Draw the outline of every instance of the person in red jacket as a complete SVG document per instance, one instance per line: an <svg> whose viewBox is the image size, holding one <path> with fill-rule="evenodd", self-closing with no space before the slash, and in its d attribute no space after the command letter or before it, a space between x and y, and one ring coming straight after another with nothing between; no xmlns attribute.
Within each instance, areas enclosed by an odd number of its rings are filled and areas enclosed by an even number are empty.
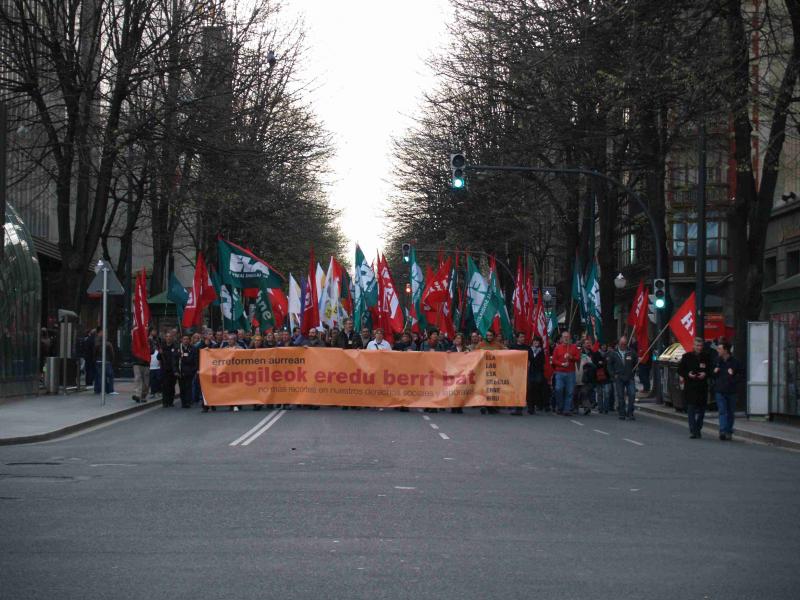
<svg viewBox="0 0 800 600"><path fill-rule="evenodd" d="M576 383L576 365L580 360L580 351L571 341L571 334L566 331L561 334L560 342L556 346L550 359L554 370L554 391L557 413L567 416L572 415L572 398Z"/></svg>

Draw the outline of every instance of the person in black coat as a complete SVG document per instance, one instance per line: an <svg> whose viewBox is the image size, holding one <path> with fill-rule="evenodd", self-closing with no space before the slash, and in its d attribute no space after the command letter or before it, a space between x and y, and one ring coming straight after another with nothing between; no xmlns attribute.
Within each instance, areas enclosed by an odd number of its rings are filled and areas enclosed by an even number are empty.
<svg viewBox="0 0 800 600"><path fill-rule="evenodd" d="M714 386L715 398L719 413L719 440L727 441L731 440L735 416L737 389L744 373L741 365L737 359L732 355L730 343L723 341L717 346L718 358L713 370L714 376Z"/></svg>
<svg viewBox="0 0 800 600"><path fill-rule="evenodd" d="M545 376L545 355L542 338L538 336L534 336L530 350L530 360L528 374L528 414L534 414L537 407L542 411L545 407L545 399L547 387Z"/></svg>
<svg viewBox="0 0 800 600"><path fill-rule="evenodd" d="M362 349L362 342L361 337L354 329L353 319L347 318L344 322L343 330L339 332L337 338L332 341L332 345L344 349Z"/></svg>
<svg viewBox="0 0 800 600"><path fill-rule="evenodd" d="M158 358L161 364L162 378L162 408L172 407L174 403L175 390L175 386L178 375L180 356L180 350L179 345L175 343L174 335L171 331L166 334L165 341L159 352Z"/></svg>
<svg viewBox="0 0 800 600"><path fill-rule="evenodd" d="M690 432L690 438L695 439L702 437L701 432L708 399L708 383L712 373L712 359L705 347L703 338L695 338L692 352L685 353L679 363L677 371L683 388L687 409Z"/></svg>
<svg viewBox="0 0 800 600"><path fill-rule="evenodd" d="M511 350L525 351L527 355L527 386L526 403L529 414L533 414L531 410L532 406L531 368L534 360L534 357L531 346L525 343L525 338L526 336L524 332L517 332L515 342L508 347ZM513 415L522 416L522 407L516 407L512 412Z"/></svg>
<svg viewBox="0 0 800 600"><path fill-rule="evenodd" d="M190 342L190 337L183 334L179 348L178 369L178 380L180 392L181 404L181 408L190 408L192 404L192 391L193 381L198 369L198 351Z"/></svg>

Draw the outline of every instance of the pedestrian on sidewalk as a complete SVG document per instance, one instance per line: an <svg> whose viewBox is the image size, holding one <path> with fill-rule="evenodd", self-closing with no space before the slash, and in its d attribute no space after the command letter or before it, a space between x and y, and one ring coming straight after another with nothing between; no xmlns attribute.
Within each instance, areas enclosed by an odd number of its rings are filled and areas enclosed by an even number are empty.
<svg viewBox="0 0 800 600"><path fill-rule="evenodd" d="M175 390L175 386L178 375L178 365L180 357L180 351L179 347L175 342L174 333L170 331L166 334L165 343L161 348L159 354L159 358L161 366L163 387L162 392L162 408L172 407L174 403Z"/></svg>
<svg viewBox="0 0 800 600"><path fill-rule="evenodd" d="M628 345L628 339L623 335L619 340L616 350L610 351L607 358L607 370L614 383L619 420L634 420L635 398L635 368L637 360L637 355Z"/></svg>
<svg viewBox="0 0 800 600"><path fill-rule="evenodd" d="M735 416L737 388L743 372L739 361L732 355L730 343L723 341L716 347L719 357L714 369L714 386L715 398L719 413L719 440L727 441L731 440Z"/></svg>
<svg viewBox="0 0 800 600"><path fill-rule="evenodd" d="M572 416L572 398L576 384L576 365L580 359L580 353L576 345L571 342L571 334L567 331L563 331L560 341L555 347L551 360L554 371L554 391L557 413L567 416Z"/></svg>
<svg viewBox="0 0 800 600"><path fill-rule="evenodd" d="M708 399L708 381L711 374L711 358L705 348L703 337L694 339L693 350L684 354L679 363L677 370L684 393L691 439L702 438L701 432Z"/></svg>
<svg viewBox="0 0 800 600"><path fill-rule="evenodd" d="M137 356L134 356L133 372L134 380L134 387L132 397L133 401L137 403L146 401L150 385L150 359L144 360ZM148 338L149 350L149 355L151 358L154 348L152 338Z"/></svg>

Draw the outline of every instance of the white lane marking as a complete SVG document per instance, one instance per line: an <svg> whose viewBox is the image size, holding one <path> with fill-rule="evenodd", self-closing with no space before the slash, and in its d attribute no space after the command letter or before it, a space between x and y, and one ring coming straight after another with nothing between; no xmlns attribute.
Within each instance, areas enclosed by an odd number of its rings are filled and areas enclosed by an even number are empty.
<svg viewBox="0 0 800 600"><path fill-rule="evenodd" d="M240 445L246 446L253 442L275 424L286 412L285 410L280 410L276 416L268 423L244 442Z"/></svg>
<svg viewBox="0 0 800 600"><path fill-rule="evenodd" d="M644 444L640 442L626 438L623 438L624 441L634 444L638 446L644 446Z"/></svg>
<svg viewBox="0 0 800 600"><path fill-rule="evenodd" d="M593 429L593 431L603 435L610 435L609 433L601 430L595 429Z"/></svg>
<svg viewBox="0 0 800 600"><path fill-rule="evenodd" d="M426 415L423 415L423 419L427 421L431 420L430 419L430 417Z"/></svg>
<svg viewBox="0 0 800 600"><path fill-rule="evenodd" d="M416 488L417 487L403 486L394 486L395 489L402 490L415 490Z"/></svg>
<svg viewBox="0 0 800 600"><path fill-rule="evenodd" d="M573 423L579 426L584 426L584 424L575 420L569 420Z"/></svg>
<svg viewBox="0 0 800 600"><path fill-rule="evenodd" d="M260 421L253 427L241 436L229 444L229 446L233 446L237 445L248 437L257 430L274 416L278 411L274 410Z"/></svg>
<svg viewBox="0 0 800 600"><path fill-rule="evenodd" d="M445 434L441 432L439 432L440 437L445 440L449 440L451 438Z"/></svg>
<svg viewBox="0 0 800 600"><path fill-rule="evenodd" d="M439 426L433 423L430 423L430 425L433 429L438 430L439 428Z"/></svg>
<svg viewBox="0 0 800 600"><path fill-rule="evenodd" d="M114 466L131 467L136 466L135 464L125 463L95 463L88 465L91 467L107 467Z"/></svg>
<svg viewBox="0 0 800 600"><path fill-rule="evenodd" d="M448 457L444 457L444 461L445 460L451 461L456 459L449 457Z"/></svg>

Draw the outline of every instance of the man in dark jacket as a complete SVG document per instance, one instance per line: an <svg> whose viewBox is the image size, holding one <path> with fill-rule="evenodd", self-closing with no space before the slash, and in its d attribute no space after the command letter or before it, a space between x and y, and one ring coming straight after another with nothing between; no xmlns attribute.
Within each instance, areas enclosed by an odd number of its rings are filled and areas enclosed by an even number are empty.
<svg viewBox="0 0 800 600"><path fill-rule="evenodd" d="M535 335L531 347L531 356L528 373L528 414L534 414L537 407L541 410L545 410L545 398L547 387L545 377L545 354L543 346L543 341L541 337Z"/></svg>
<svg viewBox="0 0 800 600"><path fill-rule="evenodd" d="M180 355L180 348L175 342L173 333L170 330L166 335L165 342L162 346L159 353L159 359L161 364L162 376L162 408L172 407L174 403L175 390L175 386L178 374Z"/></svg>
<svg viewBox="0 0 800 600"><path fill-rule="evenodd" d="M634 378L637 356L635 352L628 347L628 339L623 335L619 340L617 348L608 352L607 357L607 371L614 384L618 408L618 415L620 420L630 419L634 421L635 383Z"/></svg>
<svg viewBox="0 0 800 600"><path fill-rule="evenodd" d="M183 334L179 348L178 371L177 375L179 384L181 403L181 407L187 409L191 407L192 403L192 386L195 375L198 369L198 351L190 342L190 337Z"/></svg>
<svg viewBox="0 0 800 600"><path fill-rule="evenodd" d="M360 335L354 331L354 324L352 319L349 318L344 320L344 328L338 335L337 339L333 341L333 345L343 349L362 349L362 341Z"/></svg>
<svg viewBox="0 0 800 600"><path fill-rule="evenodd" d="M731 353L731 344L723 341L718 345L717 350L719 357L714 369L714 386L715 398L719 413L719 440L731 440L735 416L737 388L743 373L740 363Z"/></svg>
<svg viewBox="0 0 800 600"><path fill-rule="evenodd" d="M683 355L678 366L677 372L681 379L686 403L690 432L690 438L695 439L700 438L708 397L708 383L711 373L711 358L704 346L704 340L700 338L695 338L692 351Z"/></svg>
<svg viewBox="0 0 800 600"><path fill-rule="evenodd" d="M525 332L518 332L514 343L509 346L510 350L524 351L527 355L527 387L526 402L528 414L533 414L532 389L531 381L532 365L534 358L532 347L525 343ZM522 416L522 407L517 407L512 411L512 415Z"/></svg>

